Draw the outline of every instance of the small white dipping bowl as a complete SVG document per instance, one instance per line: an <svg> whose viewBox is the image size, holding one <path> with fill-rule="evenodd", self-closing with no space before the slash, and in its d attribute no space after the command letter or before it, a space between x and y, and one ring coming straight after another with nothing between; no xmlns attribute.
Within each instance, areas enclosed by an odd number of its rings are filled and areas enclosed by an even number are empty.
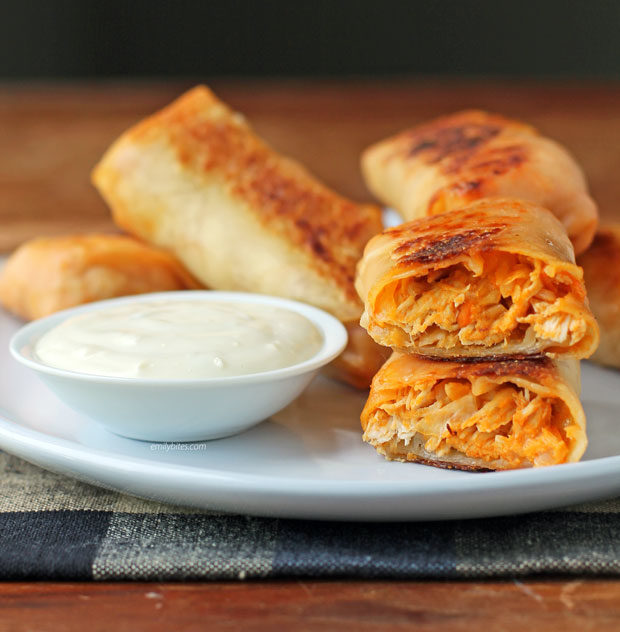
<svg viewBox="0 0 620 632"><path fill-rule="evenodd" d="M63 311L27 324L14 335L10 342L10 351L15 359L35 372L68 406L98 422L114 433L130 438L156 442L209 440L233 435L255 425L286 406L304 390L319 369L339 355L347 344L346 329L336 318L321 310L299 302L275 297L248 293L208 291L183 291L145 294L96 302ZM35 352L36 343L46 332L73 316L122 304L174 300L255 303L289 310L308 318L323 336L323 344L315 355L304 361L284 368L246 375L188 380L114 377L101 376L51 367L38 359Z"/></svg>

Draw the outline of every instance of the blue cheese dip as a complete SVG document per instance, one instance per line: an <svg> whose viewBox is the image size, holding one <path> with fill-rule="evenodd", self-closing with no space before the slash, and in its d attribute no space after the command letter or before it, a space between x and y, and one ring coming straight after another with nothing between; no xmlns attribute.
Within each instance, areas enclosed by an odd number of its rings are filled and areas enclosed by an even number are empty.
<svg viewBox="0 0 620 632"><path fill-rule="evenodd" d="M196 379L246 375L287 367L304 361L315 355L323 345L322 335L310 320L295 312L265 304L166 299L154 301L134 302L91 311L69 318L43 335L35 345L35 353L42 362L53 367L95 375L132 378L177 379Z"/></svg>

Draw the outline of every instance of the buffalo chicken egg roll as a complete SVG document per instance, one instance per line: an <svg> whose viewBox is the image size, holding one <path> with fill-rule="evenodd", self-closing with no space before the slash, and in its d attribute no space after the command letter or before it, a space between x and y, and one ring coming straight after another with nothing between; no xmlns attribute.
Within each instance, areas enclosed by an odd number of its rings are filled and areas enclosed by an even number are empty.
<svg viewBox="0 0 620 632"><path fill-rule="evenodd" d="M364 439L388 459L420 462L440 467L470 470L496 470L543 466L578 461L586 449L585 416L579 400L579 362L573 358L554 360L544 356L495 361L451 361L433 360L395 352L374 378L369 397L361 416Z"/></svg>
<svg viewBox="0 0 620 632"><path fill-rule="evenodd" d="M519 354L568 354L583 358L592 354L598 343L598 327L589 309L581 269L575 263L572 247L561 224L551 213L533 204L514 200L493 199L480 201L464 209L414 221L387 230L370 241L358 266L356 287L366 307L360 323L379 344L434 357L477 357Z"/></svg>
<svg viewBox="0 0 620 632"><path fill-rule="evenodd" d="M368 389L374 376L390 355L391 350L376 343L356 321L344 323L348 336L348 342L344 351L322 371L329 376L349 384L360 389Z"/></svg>
<svg viewBox="0 0 620 632"><path fill-rule="evenodd" d="M577 253L584 251L592 240L598 222L598 210L588 191L584 175L574 159L563 146L541 135L531 126L498 115L476 110L470 110L439 118L377 143L366 150L362 157L362 167L367 185L383 202L399 210L407 221L456 209L483 198L504 197L524 199L548 208L564 225Z"/></svg>
<svg viewBox="0 0 620 632"><path fill-rule="evenodd" d="M246 120L223 103L206 87L200 85L124 133L107 151L93 172L93 181L111 208L115 223L127 232L171 252L203 283L213 289L257 292L299 300L329 311L343 322L359 319L362 307L354 287L355 266L368 239L382 230L380 210L377 206L353 203L327 188L298 163L277 153L256 135Z"/></svg>
<svg viewBox="0 0 620 632"><path fill-rule="evenodd" d="M620 224L613 224L600 227L590 248L578 258L578 263L583 268L586 287L592 311L600 326L600 344L594 354L590 359L604 365L620 368Z"/></svg>
<svg viewBox="0 0 620 632"><path fill-rule="evenodd" d="M0 302L6 309L27 320L43 317L60 310L94 301L142 293L202 288L201 286L175 257L166 251L143 243L127 236L112 234L86 234L37 238L24 243L13 253L0 273Z"/></svg>

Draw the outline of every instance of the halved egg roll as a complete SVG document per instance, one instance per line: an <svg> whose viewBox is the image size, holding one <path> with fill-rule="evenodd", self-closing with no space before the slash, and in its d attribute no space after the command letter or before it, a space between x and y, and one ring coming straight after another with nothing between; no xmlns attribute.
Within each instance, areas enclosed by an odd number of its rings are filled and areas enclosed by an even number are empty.
<svg viewBox="0 0 620 632"><path fill-rule="evenodd" d="M506 197L525 199L547 208L563 222L577 254L585 250L593 238L598 219L597 207L589 195L584 175L571 154L558 143L542 136L531 126L498 115L476 110L469 110L442 117L377 143L362 153L362 169L368 187L379 199L399 210L405 219L410 220L459 208L481 198Z"/></svg>
<svg viewBox="0 0 620 632"><path fill-rule="evenodd" d="M128 236L109 234L84 234L34 239L24 243L11 255L0 273L0 302L6 309L27 320L43 317L60 310L93 301L141 293L203 288L178 261L169 253L138 241Z"/></svg>
<svg viewBox="0 0 620 632"><path fill-rule="evenodd" d="M583 359L592 354L598 343L598 326L589 309L581 269L575 263L572 247L561 224L550 212L533 204L514 200L493 199L480 201L464 209L414 221L387 230L370 241L358 266L356 287L366 306L360 322L379 344L434 357L478 357L519 354L569 354Z"/></svg>
<svg viewBox="0 0 620 632"><path fill-rule="evenodd" d="M620 224L613 224L600 227L590 248L578 258L578 264L583 267L585 283L589 298L592 311L600 326L600 343L595 353L591 356L590 360L604 365L620 368Z"/></svg>
<svg viewBox="0 0 620 632"><path fill-rule="evenodd" d="M468 470L496 470L543 466L578 461L587 447L585 416L578 397L580 385L578 361L572 357L555 361L545 356L495 361L471 361L461 362L433 360L395 352L374 378L369 397L361 416L364 440L389 459L420 462L435 466Z"/></svg>

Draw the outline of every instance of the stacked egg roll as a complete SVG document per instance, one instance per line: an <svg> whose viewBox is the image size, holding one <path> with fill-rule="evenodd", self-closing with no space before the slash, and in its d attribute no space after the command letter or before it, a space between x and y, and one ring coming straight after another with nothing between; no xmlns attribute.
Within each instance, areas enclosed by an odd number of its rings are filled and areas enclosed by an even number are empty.
<svg viewBox="0 0 620 632"><path fill-rule="evenodd" d="M375 447L378 452L391 459L420 462L441 467L472 470L503 469L549 465L579 460L587 445L584 413L579 400L579 364L575 358L550 360L546 355L498 360L464 361L459 359L439 361L395 351L375 377L362 417L364 439Z"/></svg>
<svg viewBox="0 0 620 632"><path fill-rule="evenodd" d="M592 355L598 343L598 326L589 309L581 269L575 263L574 251L563 225L551 212L533 203L515 199L490 198L440 215L421 218L385 231L369 241L357 270L356 287L366 306L361 322L375 341L395 351L373 379L370 395L362 414L363 438L388 458L452 468L483 470L528 467L578 461L586 447L585 418L579 399L579 359Z"/></svg>
<svg viewBox="0 0 620 632"><path fill-rule="evenodd" d="M507 199L484 200L457 211L414 221L388 230L370 240L358 268L356 289L366 302L361 322L373 338L382 345L436 357L485 357L501 355L567 354L582 358L592 355L597 343L595 319L588 309L582 271L575 263L572 246L560 222L545 209L530 203Z"/></svg>

